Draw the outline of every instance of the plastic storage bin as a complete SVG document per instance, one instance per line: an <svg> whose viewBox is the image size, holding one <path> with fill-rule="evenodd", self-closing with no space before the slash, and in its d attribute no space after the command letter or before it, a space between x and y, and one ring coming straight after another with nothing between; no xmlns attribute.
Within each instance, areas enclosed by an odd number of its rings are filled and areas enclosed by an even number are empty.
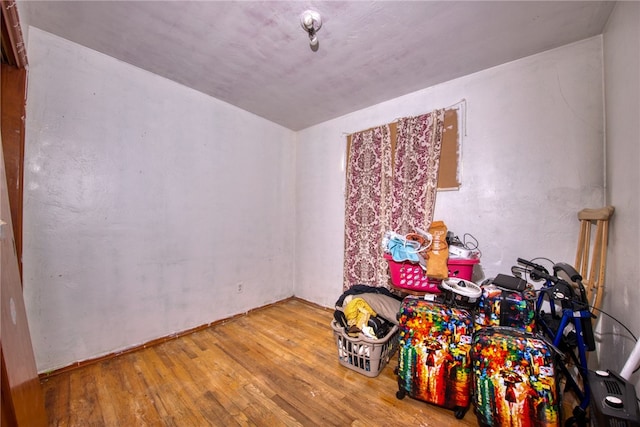
<svg viewBox="0 0 640 427"><path fill-rule="evenodd" d="M385 258L388 262L391 279L391 283L396 287L420 292L439 293L438 285L440 284L441 280L431 278L427 276L419 264L415 264L407 261L401 262L394 261L390 254L384 254ZM475 258L468 259L462 258L449 258L447 263L448 271L448 277L457 277L471 282L472 278L474 265L479 263L479 259Z"/></svg>
<svg viewBox="0 0 640 427"><path fill-rule="evenodd" d="M449 258L447 263L448 267L449 277L457 277L462 279L471 281L472 279L474 265L479 263L479 259L475 258L465 259L467 258Z"/></svg>
<svg viewBox="0 0 640 427"><path fill-rule="evenodd" d="M415 264L407 261L401 262L394 261L390 254L385 254L384 257L388 262L391 279L391 283L396 287L420 292L439 293L438 285L440 281L431 279L425 275L424 271L419 264Z"/></svg>
<svg viewBox="0 0 640 427"><path fill-rule="evenodd" d="M381 339L370 339L361 334L357 338L349 337L343 327L332 321L331 324L336 342L338 351L338 356L340 364L368 377L377 377L398 348L399 338L399 330L397 325L394 325L386 336Z"/></svg>

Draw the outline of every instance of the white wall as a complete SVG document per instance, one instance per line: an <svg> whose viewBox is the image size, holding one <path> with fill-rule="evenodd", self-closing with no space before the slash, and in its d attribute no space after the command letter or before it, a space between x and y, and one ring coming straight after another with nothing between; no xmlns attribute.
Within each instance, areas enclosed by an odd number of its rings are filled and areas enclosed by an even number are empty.
<svg viewBox="0 0 640 427"><path fill-rule="evenodd" d="M24 230L24 289L38 370L45 371L113 352L246 311L293 295L294 173L295 135L292 131L200 93L31 27L29 41L29 75L25 159ZM243 282L243 293L237 293L237 283Z"/></svg>
<svg viewBox="0 0 640 427"><path fill-rule="evenodd" d="M639 171L640 157L640 2L617 2L607 24L604 34L604 61L607 159L607 201L617 208L611 223L605 293L603 309L615 316L636 335L640 337L640 261L640 208L639 201L640 175ZM618 323L602 315L602 328L603 332L600 365L620 372L635 343ZM640 393L640 376L636 373L632 378Z"/></svg>
<svg viewBox="0 0 640 427"><path fill-rule="evenodd" d="M604 201L603 176L603 158L602 37L590 39L480 72L373 106L299 132L296 174L296 295L323 305L332 306L342 291L344 207L344 160L346 134L393 121L400 117L421 114L436 108L448 107L466 98L466 134L463 138L462 185L459 191L439 192L434 219L444 220L448 228L460 236L469 232L478 239L482 251L481 270L474 272L476 281L500 273L508 273L518 257L531 258L539 256L574 263L579 227L576 212L585 207L601 207Z"/></svg>

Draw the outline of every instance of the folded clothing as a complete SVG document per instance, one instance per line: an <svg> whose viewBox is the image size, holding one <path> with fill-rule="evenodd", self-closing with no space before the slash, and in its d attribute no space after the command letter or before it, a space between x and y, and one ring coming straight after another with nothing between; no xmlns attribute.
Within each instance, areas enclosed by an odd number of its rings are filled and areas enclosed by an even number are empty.
<svg viewBox="0 0 640 427"><path fill-rule="evenodd" d="M377 294L382 294L393 298L399 301L402 301L402 297L396 295L391 292L388 288L381 286L378 287L361 284L354 284L344 292L335 303L336 307L342 307L345 298L350 295L356 295L372 293Z"/></svg>
<svg viewBox="0 0 640 427"><path fill-rule="evenodd" d="M343 326L349 335L356 337L362 332L367 336L375 335L379 339L385 337L394 324L398 324L397 316L402 303L401 298L391 293L388 289L381 287L371 287L364 285L356 285L345 292L337 301L334 313L334 318L339 325Z"/></svg>
<svg viewBox="0 0 640 427"><path fill-rule="evenodd" d="M367 325L368 321L371 316L376 316L376 312L372 309L365 300L359 297L356 297L346 301L343 310L349 326L356 326L360 329Z"/></svg>
<svg viewBox="0 0 640 427"><path fill-rule="evenodd" d="M396 325L398 324L397 316L400 310L402 302L394 298L382 294L368 293L360 294L357 296L364 300L378 316Z"/></svg>
<svg viewBox="0 0 640 427"><path fill-rule="evenodd" d="M349 326L346 318L344 314L341 310L334 310L334 318L338 324L345 328L347 335L357 338L361 333L370 338L374 338L381 339L387 336L392 327L392 324L383 318L378 316L370 316L366 325L359 329L356 325Z"/></svg>

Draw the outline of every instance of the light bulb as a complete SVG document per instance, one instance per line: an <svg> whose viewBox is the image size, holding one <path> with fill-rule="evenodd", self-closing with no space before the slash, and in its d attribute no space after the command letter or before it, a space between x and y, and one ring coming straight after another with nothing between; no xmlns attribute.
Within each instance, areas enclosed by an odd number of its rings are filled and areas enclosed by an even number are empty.
<svg viewBox="0 0 640 427"><path fill-rule="evenodd" d="M319 13L315 11L311 10L307 10L300 15L300 23L303 29L307 31L318 31L322 25L322 19Z"/></svg>
<svg viewBox="0 0 640 427"><path fill-rule="evenodd" d="M303 29L308 33L310 45L313 51L316 51L319 43L316 33L321 28L322 24L322 19L319 13L315 11L311 10L307 10L300 15L300 24Z"/></svg>
<svg viewBox="0 0 640 427"><path fill-rule="evenodd" d="M304 15L303 19L303 23L305 27L305 28L309 29L313 28L313 17L311 16L312 15L308 13Z"/></svg>

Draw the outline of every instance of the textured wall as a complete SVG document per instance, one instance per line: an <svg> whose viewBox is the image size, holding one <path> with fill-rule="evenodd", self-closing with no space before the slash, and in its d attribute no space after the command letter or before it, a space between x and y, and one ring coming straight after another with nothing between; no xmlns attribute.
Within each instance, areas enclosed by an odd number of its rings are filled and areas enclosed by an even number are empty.
<svg viewBox="0 0 640 427"><path fill-rule="evenodd" d="M603 202L603 158L602 44L599 36L557 49L502 65L373 106L299 132L296 177L297 230L296 295L330 307L341 293L343 252L344 204L344 160L346 134L395 120L400 117L419 114L466 100L466 121L461 129L462 135L462 186L459 191L440 192L437 197L435 219L444 220L450 230L461 236L469 232L478 239L482 252L481 269L476 270L474 280L509 271L517 258L548 257L555 261L574 262L579 223L575 214L584 207L599 207Z"/></svg>
<svg viewBox="0 0 640 427"><path fill-rule="evenodd" d="M617 209L611 222L608 265L603 309L616 317L629 328L636 336L640 336L640 287L637 282L640 275L640 205L639 199L640 175L638 167L640 163L640 26L640 2L617 2L604 34L604 59L607 155L607 201ZM635 343L618 323L601 315L602 323L601 366L620 371L631 352ZM640 376L636 373L632 379L640 392Z"/></svg>
<svg viewBox="0 0 640 427"><path fill-rule="evenodd" d="M24 290L39 371L51 369L118 350L227 317L293 295L294 132L185 87L33 28L30 33L25 179Z"/></svg>

